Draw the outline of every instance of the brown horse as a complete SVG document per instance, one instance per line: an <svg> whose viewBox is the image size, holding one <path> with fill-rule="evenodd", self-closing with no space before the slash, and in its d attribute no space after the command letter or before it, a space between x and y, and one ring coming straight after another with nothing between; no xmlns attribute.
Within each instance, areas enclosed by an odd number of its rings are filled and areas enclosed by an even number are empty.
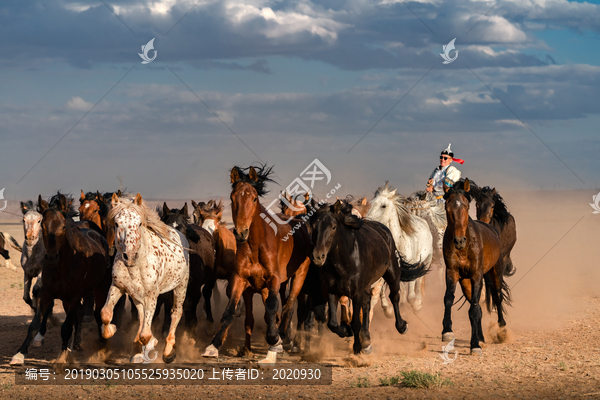
<svg viewBox="0 0 600 400"><path fill-rule="evenodd" d="M225 339L238 303L243 293L247 310L246 331L251 332L253 328L252 307L251 297L253 292L261 293L265 306L265 318L268 327L266 337L267 343L271 346L266 359L259 362L272 363L276 361L276 351L280 351L281 337L285 337L290 323L294 304L304 282L310 263L310 255L312 247L307 229L300 221L293 220L288 224L276 225L276 231L265 221L267 211L259 200L259 196L266 194L265 185L270 180L271 169L263 166L257 169L250 167L248 173L235 166L231 171L232 192L231 196L235 238L238 243L235 274L230 282L231 294L227 307L223 315L221 328L203 354L206 357L218 357L218 350ZM277 321L277 314L279 307L278 294L282 283L287 281L294 276L290 292L283 309L278 332ZM281 240L289 234L294 240ZM292 236L292 223L296 229Z"/></svg>
<svg viewBox="0 0 600 400"><path fill-rule="evenodd" d="M496 190L486 186L475 191L477 219L491 225L500 233L501 251L501 255L504 265L504 276L512 276L516 271L511 259L510 254L517 240L516 225L514 217L507 209L503 199Z"/></svg>
<svg viewBox="0 0 600 400"><path fill-rule="evenodd" d="M506 325L503 315L503 300L510 304L510 291L503 279L504 274L503 265L500 257L501 249L498 233L495 228L483 222L472 220L469 216L469 206L472 196L469 179L458 181L452 188L444 185L446 214L448 223L443 242L443 251L446 268L446 290L444 298L445 310L443 324L442 341L452 341L455 337L452 331L451 309L454 302L454 295L456 284L459 280L466 299L470 302L469 315L472 331L470 344L471 354L482 354L479 342L485 342L481 324L482 312L479 303L484 280L490 283L490 287L485 292L490 292L498 313L498 322L501 327Z"/></svg>
<svg viewBox="0 0 600 400"><path fill-rule="evenodd" d="M22 365L33 337L40 328L42 316L46 319L51 310L54 299L61 299L67 316L61 328L62 350L57 362L66 362L68 354L68 344L75 325L74 349L79 350L81 343L81 326L83 315L82 299L93 293L96 304L100 306L106 299L111 281L110 266L108 262L108 246L99 228L92 223L83 222L75 223L71 218L77 214L72 207L72 201L59 192L48 203L39 196L38 208L42 215L42 232L46 253L42 272L43 284L39 294L39 306L29 327L26 339L10 363ZM96 306L95 315L101 342L105 342L101 335L100 307Z"/></svg>
<svg viewBox="0 0 600 400"><path fill-rule="evenodd" d="M305 193L304 195L300 194L293 197L285 191L283 191L280 196L280 205L281 213L287 216L295 216L305 214L307 210L306 206L311 197L309 192ZM304 200L301 200L303 196Z"/></svg>

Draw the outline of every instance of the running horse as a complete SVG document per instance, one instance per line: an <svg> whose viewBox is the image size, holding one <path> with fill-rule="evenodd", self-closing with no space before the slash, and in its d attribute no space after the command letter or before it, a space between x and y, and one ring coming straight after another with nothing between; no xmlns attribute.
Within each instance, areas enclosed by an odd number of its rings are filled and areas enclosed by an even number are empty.
<svg viewBox="0 0 600 400"><path fill-rule="evenodd" d="M398 252L391 232L386 226L379 222L360 218L352 213L352 205L347 201L338 199L334 205L323 204L310 218L314 249L312 255L314 263L322 268L323 278L327 287L329 311L329 329L341 337L354 336L353 350L355 354L363 353L370 354L372 350L370 335L370 322L371 288L382 276L390 288L390 300L393 306L395 319L395 327L400 334L404 334L408 329L407 322L401 318L399 306L400 294L400 281L411 281L425 275L429 271L424 263L410 264L406 263ZM337 323L337 299L341 296L346 296L351 299L353 308L351 326Z"/></svg>
<svg viewBox="0 0 600 400"><path fill-rule="evenodd" d="M232 323L236 307L243 293L247 311L246 332L251 333L254 322L252 315L252 294L261 293L265 307L265 318L267 325L266 340L270 347L266 358L258 362L263 363L275 363L277 351L282 351L282 337L285 338L290 324L294 304L303 284L310 265L310 253L312 248L308 232L304 224L297 220L292 220L287 224L270 224L265 221L267 210L258 199L267 193L265 184L271 180L272 167L263 166L256 168L242 169L236 166L232 168L230 176L232 188L231 198L235 237L238 244L236 256L236 270L230 282L231 296L222 318L220 329L204 352L203 357L218 357L218 352L226 337L228 330ZM283 309L278 328L277 320L279 305L278 295L282 284L293 277L291 288ZM281 240L292 232L292 225L297 228L292 236L293 240Z"/></svg>
<svg viewBox="0 0 600 400"><path fill-rule="evenodd" d="M66 317L61 329L62 351L57 362L64 363L68 360L69 341L73 333L73 325L75 329L73 349L79 350L81 345L81 328L84 310L81 304L82 299L92 294L97 305L102 304L106 298L111 279L108 258L108 246L100 230L93 223L88 230L84 222L75 223L72 218L78 213L72 207L72 200L59 192L46 203L39 195L38 208L42 216L42 236L46 252L42 271L43 285L39 293L39 305L29 326L26 338L18 352L11 360L10 365L23 364L33 337L41 327L43 316L44 324L52 309L54 298L62 301ZM95 317L100 334L100 308L96 307ZM106 343L100 336L101 344Z"/></svg>
<svg viewBox="0 0 600 400"><path fill-rule="evenodd" d="M517 240L516 225L513 215L508 211L503 199L495 188L486 187L475 190L476 209L477 219L493 226L500 233L501 251L501 255L504 265L504 276L510 277L515 274L516 270L510 257L510 254Z"/></svg>
<svg viewBox="0 0 600 400"><path fill-rule="evenodd" d="M443 323L442 340L446 342L456 338L452 330L451 309L454 303L456 283L460 281L464 296L471 304L468 312L471 326L471 337L470 344L471 354L482 355L480 342L485 342L481 324L482 312L479 303L484 281L490 283L490 287L486 291L486 297L491 295L498 314L498 325L503 328L506 324L503 315L503 301L510 305L510 291L503 279L504 275L504 265L501 258L501 247L498 231L487 223L472 220L469 216L469 205L472 199L471 189L469 179L457 181L453 187L449 187L444 184L446 214L448 223L443 242L443 251L446 268L446 290L444 298L445 309Z"/></svg>
<svg viewBox="0 0 600 400"><path fill-rule="evenodd" d="M112 208L108 215L109 224L115 228L115 243L117 252L112 270L112 282L106 302L101 312L103 337L108 339L116 333L117 327L111 323L114 307L123 294L127 293L133 300L138 311L139 319L139 327L134 342L135 355L131 358L131 362L138 363L146 361L149 351L153 350L158 341L153 336L151 327L158 296L163 293L173 291L173 306L171 312L171 323L163 353L163 362L168 363L174 361L176 354L176 341L175 332L182 315L189 275L189 258L188 253L189 243L183 234L160 221L158 214L143 202L142 196L138 193L135 198L112 196Z"/></svg>

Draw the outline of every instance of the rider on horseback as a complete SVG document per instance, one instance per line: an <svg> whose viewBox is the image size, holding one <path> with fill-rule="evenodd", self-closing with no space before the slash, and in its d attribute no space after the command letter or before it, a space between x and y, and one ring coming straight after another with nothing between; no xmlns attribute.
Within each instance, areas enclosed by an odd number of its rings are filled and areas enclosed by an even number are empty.
<svg viewBox="0 0 600 400"><path fill-rule="evenodd" d="M439 202L443 202L443 197L444 193L443 186L444 183L450 187L461 178L461 172L455 167L450 165L454 160L460 164L463 164L465 160L453 158L454 154L451 150L451 144L449 144L448 148L442 151L440 157L440 165L433 170L427 184L427 192L433 192Z"/></svg>

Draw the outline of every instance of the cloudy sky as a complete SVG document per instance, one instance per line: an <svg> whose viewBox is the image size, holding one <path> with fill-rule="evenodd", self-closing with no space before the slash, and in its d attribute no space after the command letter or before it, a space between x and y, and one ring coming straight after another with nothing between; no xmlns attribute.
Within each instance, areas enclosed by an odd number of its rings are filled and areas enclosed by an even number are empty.
<svg viewBox="0 0 600 400"><path fill-rule="evenodd" d="M46 196L59 189L77 194L80 189L110 191L117 189L120 175L127 188L150 198L202 198L229 194L228 170L235 165L274 164L278 182L285 187L316 157L331 171L333 181L343 184L343 193L370 194L387 179L405 193L422 188L440 153L450 141L456 157L464 158L463 175L501 190L600 188L598 169L600 110L600 4L560 0L442 1L357 0L291 1L247 0L164 0L36 1L4 0L0 5L0 187L6 187L5 198ZM155 37L156 60L142 65L141 47ZM454 39L458 57L451 64L443 64L442 46Z"/></svg>

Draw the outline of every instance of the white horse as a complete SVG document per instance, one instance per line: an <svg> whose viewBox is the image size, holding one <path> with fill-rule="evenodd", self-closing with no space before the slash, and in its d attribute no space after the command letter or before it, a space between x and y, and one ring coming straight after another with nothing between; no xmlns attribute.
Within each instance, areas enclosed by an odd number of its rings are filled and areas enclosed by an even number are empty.
<svg viewBox="0 0 600 400"><path fill-rule="evenodd" d="M138 351L130 361L136 363L155 361L149 355L158 342L151 332L151 325L159 294L173 291L173 305L171 311L171 323L162 359L166 364L174 361L176 355L175 344L175 332L182 315L189 276L189 257L188 253L189 243L183 234L161 222L158 214L144 203L139 192L133 200L127 197L120 198L113 194L112 199L112 208L108 216L109 224L115 228L115 244L117 252L113 266L112 275L113 279L106 302L101 312L103 338L108 339L116 333L116 326L111 323L114 307L121 296L126 293L132 298L138 311L140 325L134 343Z"/></svg>
<svg viewBox="0 0 600 400"><path fill-rule="evenodd" d="M385 186L378 188L366 218L372 220L380 222L389 228L394 238L397 250L407 263L416 263L423 262L430 269L433 256L433 239L427 222L421 218L413 215L404 203L406 198L396 193L397 189L391 190L387 181ZM424 285L424 276L411 282L401 282L401 302L410 304L411 308L416 312L422 308Z"/></svg>
<svg viewBox="0 0 600 400"><path fill-rule="evenodd" d="M40 240L42 215L36 211L32 201L20 203L21 210L24 215L23 220L24 241L22 246L21 265L24 272L24 289L23 300L34 310L37 306L36 302L31 297L31 287L33 279L36 278L36 283L33 291L35 295L41 287L42 282L41 278L44 256L46 252L43 241L44 240Z"/></svg>

